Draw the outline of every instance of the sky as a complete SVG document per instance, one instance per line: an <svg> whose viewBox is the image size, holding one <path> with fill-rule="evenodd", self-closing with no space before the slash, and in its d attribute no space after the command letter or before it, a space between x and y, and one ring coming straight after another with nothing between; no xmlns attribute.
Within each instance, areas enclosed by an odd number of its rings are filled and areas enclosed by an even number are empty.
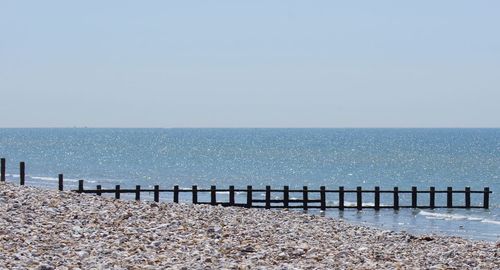
<svg viewBox="0 0 500 270"><path fill-rule="evenodd" d="M50 1L0 0L0 127L335 127L500 127L500 1L278 1L200 1Z"/></svg>

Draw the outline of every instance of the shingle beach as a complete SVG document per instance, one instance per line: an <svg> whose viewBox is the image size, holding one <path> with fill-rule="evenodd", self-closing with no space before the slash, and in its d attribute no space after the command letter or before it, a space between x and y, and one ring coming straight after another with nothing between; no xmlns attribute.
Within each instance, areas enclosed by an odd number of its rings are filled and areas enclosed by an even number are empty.
<svg viewBox="0 0 500 270"><path fill-rule="evenodd" d="M5 269L500 269L500 243L473 241L456 237L434 236L415 236L405 233L387 231L350 224L339 220L289 211L277 211L237 208L228 208L197 205L128 201L67 192L61 192L30 187L23 187L8 183L0 183L0 268Z"/></svg>

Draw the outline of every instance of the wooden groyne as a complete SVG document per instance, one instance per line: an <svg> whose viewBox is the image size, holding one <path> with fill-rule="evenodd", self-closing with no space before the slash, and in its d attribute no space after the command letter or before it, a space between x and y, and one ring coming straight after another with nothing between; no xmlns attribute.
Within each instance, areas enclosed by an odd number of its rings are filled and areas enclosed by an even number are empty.
<svg viewBox="0 0 500 270"><path fill-rule="evenodd" d="M389 190L383 190L376 186L372 189L364 189L360 185L355 189L347 189L342 186L332 189L328 189L324 186L320 186L319 189L311 189L307 186L303 186L302 189L290 189L289 185L279 188L274 188L267 186L263 189L254 187L250 185L243 189L232 186L222 189L212 186L208 189L199 188L196 184L190 188L180 188L178 185L165 189L156 184L153 188L144 188L138 185L133 189L125 189L118 185L110 189L104 189L101 185L97 185L95 189L84 189L84 180L79 180L77 189L71 190L80 193L94 194L100 196L104 194L114 194L115 199L120 199L122 194L130 194L135 195L135 200L141 200L141 194L153 194L154 202L159 202L161 197L167 194L171 195L173 203L178 203L180 194L190 194L192 204L204 204L253 208L278 209L319 209L324 211L328 209L337 209L342 210L351 208L359 210L366 209L378 210L387 208L397 210L401 208L425 208L429 209L440 208L460 208L464 209L479 208L489 209L489 199L491 192L488 186L481 190L473 190L469 187L459 190L449 187L445 190L437 190L433 187L423 190L414 186L409 190L400 190L397 186ZM21 162L19 167L20 177L20 185L25 185L25 163ZM0 171L1 175L0 180L5 182L5 173L6 167L4 158L2 158ZM58 174L58 187L60 191L64 190L64 174ZM381 204L381 196L387 194L393 199L391 204ZM475 194L482 195L482 203L472 204L471 196ZM406 204L399 199L402 194L410 194L412 203ZM345 199L348 194L354 195L357 201L353 204L348 204ZM464 204L455 204L453 198L457 196L463 196ZM246 195L246 200L238 203L235 198L236 194ZM228 193L227 200L221 200L217 195L222 192ZM338 199L336 204L329 203L328 197L334 197ZM443 198L446 204L437 204L437 198ZM423 204L418 202L423 198L429 203ZM199 197L211 198L203 202ZM257 194L264 194L264 198L255 196Z"/></svg>

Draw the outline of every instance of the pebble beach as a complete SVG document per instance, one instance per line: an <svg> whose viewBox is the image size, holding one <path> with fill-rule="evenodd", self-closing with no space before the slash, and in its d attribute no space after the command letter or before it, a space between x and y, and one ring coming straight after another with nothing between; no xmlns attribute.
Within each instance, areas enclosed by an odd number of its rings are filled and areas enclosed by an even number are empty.
<svg viewBox="0 0 500 270"><path fill-rule="evenodd" d="M91 195L79 194L67 191L62 192L1 182L0 187L0 268L5 269L213 269L500 269L500 243L467 240L457 237L426 235L415 236L407 233L383 230L350 224L340 220L291 211L277 211L253 209L216 207L212 206L119 200Z"/></svg>

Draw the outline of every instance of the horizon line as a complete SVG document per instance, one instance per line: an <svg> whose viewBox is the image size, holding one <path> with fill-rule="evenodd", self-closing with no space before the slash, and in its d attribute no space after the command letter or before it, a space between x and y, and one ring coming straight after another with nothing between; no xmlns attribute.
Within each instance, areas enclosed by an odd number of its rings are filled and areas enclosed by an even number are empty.
<svg viewBox="0 0 500 270"><path fill-rule="evenodd" d="M361 126L344 126L346 127L338 126L312 126L310 127L306 126L302 127L286 126L281 127L271 126L242 126L238 127L216 126L187 126L183 127L179 126L167 127L134 127L112 126L31 126L33 127L26 126L24 127L0 127L0 129L500 129L500 126L496 127L474 126L470 127L450 126L449 127L417 126L400 127L394 126L369 126L365 127Z"/></svg>

